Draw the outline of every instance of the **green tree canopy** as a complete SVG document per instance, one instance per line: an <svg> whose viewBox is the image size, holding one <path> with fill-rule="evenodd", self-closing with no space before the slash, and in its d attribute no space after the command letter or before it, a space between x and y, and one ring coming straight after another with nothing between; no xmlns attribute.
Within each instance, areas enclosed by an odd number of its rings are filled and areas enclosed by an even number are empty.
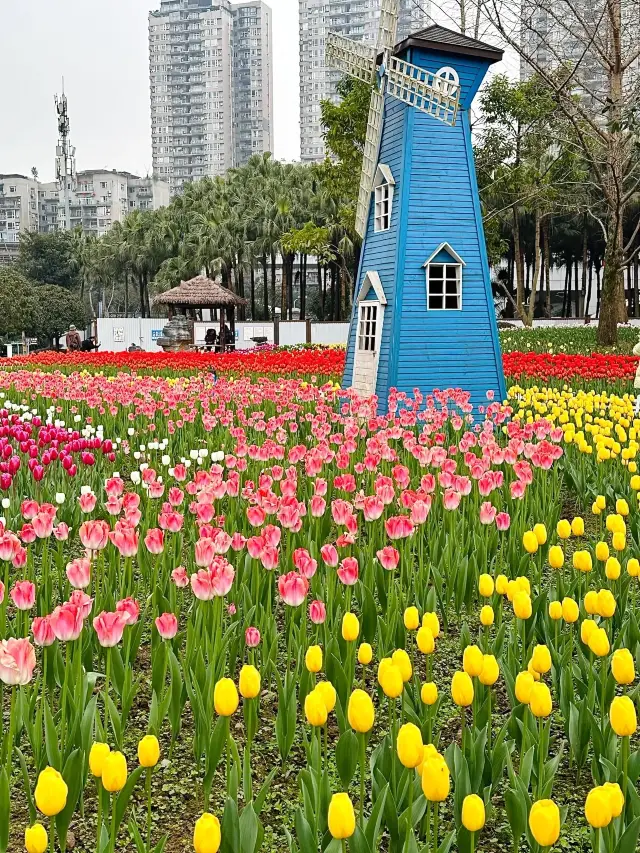
<svg viewBox="0 0 640 853"><path fill-rule="evenodd" d="M49 233L25 232L21 235L17 265L20 272L27 278L34 282L44 284L53 284L68 288L76 287L79 283L74 253L74 238L72 232L57 231Z"/></svg>

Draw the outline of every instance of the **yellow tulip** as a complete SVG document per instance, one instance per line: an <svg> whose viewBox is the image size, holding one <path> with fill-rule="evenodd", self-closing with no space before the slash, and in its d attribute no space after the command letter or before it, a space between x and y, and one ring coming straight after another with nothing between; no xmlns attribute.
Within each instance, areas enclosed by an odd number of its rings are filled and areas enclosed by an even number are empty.
<svg viewBox="0 0 640 853"><path fill-rule="evenodd" d="M591 826L597 829L608 826L612 818L612 812L609 794L602 789L601 785L592 789L587 796L584 809L586 819Z"/></svg>
<svg viewBox="0 0 640 853"><path fill-rule="evenodd" d="M634 734L637 728L637 719L635 706L632 700L627 696L616 696L611 703L609 716L612 728L617 735L621 737L630 736Z"/></svg>
<svg viewBox="0 0 640 853"><path fill-rule="evenodd" d="M438 639L440 632L440 626L438 617L435 612L427 612L423 614L422 623L423 627L429 628L434 639Z"/></svg>
<svg viewBox="0 0 640 853"><path fill-rule="evenodd" d="M602 627L598 627L590 633L588 643L589 649L598 657L604 657L609 654L610 648L610 643L606 631Z"/></svg>
<svg viewBox="0 0 640 853"><path fill-rule="evenodd" d="M470 645L465 648L463 655L463 670L470 676L475 677L479 676L483 666L483 653L477 645Z"/></svg>
<svg viewBox="0 0 640 853"><path fill-rule="evenodd" d="M103 764L102 773L102 783L104 787L108 792L113 793L120 792L126 783L128 772L125 756L121 752L115 751L111 751L106 757Z"/></svg>
<svg viewBox="0 0 640 853"><path fill-rule="evenodd" d="M546 674L551 668L552 663L549 648L545 645L538 645L533 649L532 662L532 666L534 670L540 674Z"/></svg>
<svg viewBox="0 0 640 853"><path fill-rule="evenodd" d="M565 597L562 602L562 615L565 622L569 624L575 623L579 617L579 608L577 602L573 599L569 597Z"/></svg>
<svg viewBox="0 0 640 853"><path fill-rule="evenodd" d="M416 637L416 642L421 653L426 654L432 654L435 648L435 641L431 630L427 625L422 625L418 631Z"/></svg>
<svg viewBox="0 0 640 853"><path fill-rule="evenodd" d="M234 714L238 707L239 703L239 697L237 689L232 679L228 678L222 678L215 684L214 691L214 705L216 713L220 716L229 717Z"/></svg>
<svg viewBox="0 0 640 853"><path fill-rule="evenodd" d="M557 534L560 539L568 539L571 535L571 525L569 521L565 519L558 521L556 529Z"/></svg>
<svg viewBox="0 0 640 853"><path fill-rule="evenodd" d="M472 704L474 695L474 690L472 681L470 676L465 671L458 671L453 674L451 689L452 696L454 703L460 707L467 707Z"/></svg>
<svg viewBox="0 0 640 853"><path fill-rule="evenodd" d="M322 669L323 657L322 648L318 645L312 645L307 650L305 656L305 666L310 673L318 673Z"/></svg>
<svg viewBox="0 0 640 853"><path fill-rule="evenodd" d="M488 574L485 573L480 575L478 583L478 588L480 596L485 597L489 597L493 595L494 590L495 586L492 577Z"/></svg>
<svg viewBox="0 0 640 853"><path fill-rule="evenodd" d="M335 707L337 699L337 694L335 689L330 682L319 682L315 689L322 697L328 713L331 713Z"/></svg>
<svg viewBox="0 0 640 853"><path fill-rule="evenodd" d="M605 571L606 577L610 580L618 580L620 576L621 572L621 565L619 561L616 557L611 556L607 559L605 567Z"/></svg>
<svg viewBox="0 0 640 853"><path fill-rule="evenodd" d="M535 534L532 530L527 530L523 535L523 546L527 553L532 555L536 553L539 547L539 543L537 538Z"/></svg>
<svg viewBox="0 0 640 853"><path fill-rule="evenodd" d="M553 846L558 840L560 833L560 812L558 806L550 799L536 801L532 806L529 816L529 827L532 834L537 843L543 848Z"/></svg>
<svg viewBox="0 0 640 853"><path fill-rule="evenodd" d="M399 649L394 651L391 659L393 664L400 670L403 682L406 683L412 678L412 666L408 653L403 649Z"/></svg>
<svg viewBox="0 0 640 853"><path fill-rule="evenodd" d="M495 616L492 606L487 604L481 608L480 616L480 620L481 624L485 627L489 627L493 625Z"/></svg>
<svg viewBox="0 0 640 853"><path fill-rule="evenodd" d="M156 766L160 757L160 748L158 740L154 735L147 735L141 739L138 745L138 758L140 766L147 768L152 768Z"/></svg>
<svg viewBox="0 0 640 853"><path fill-rule="evenodd" d="M495 588L497 593L504 596L507 592L508 582L508 578L503 574L499 574L496 579Z"/></svg>
<svg viewBox="0 0 640 853"><path fill-rule="evenodd" d="M635 558L630 558L627 562L627 572L630 577L636 577L640 576L640 562Z"/></svg>
<svg viewBox="0 0 640 853"><path fill-rule="evenodd" d="M89 765L92 775L97 778L101 778L104 760L111 750L108 744L99 742L94 742L91 748L89 756Z"/></svg>
<svg viewBox="0 0 640 853"><path fill-rule="evenodd" d="M579 571L586 573L591 572L593 567L591 553L586 550L579 550L574 552L573 557L573 566Z"/></svg>
<svg viewBox="0 0 640 853"><path fill-rule="evenodd" d="M239 679L239 691L243 698L250 700L255 698L259 695L261 687L261 676L255 666L246 663L241 669Z"/></svg>
<svg viewBox="0 0 640 853"><path fill-rule="evenodd" d="M629 650L625 648L619 648L614 653L611 660L611 667L614 678L619 685L628 685L632 684L635 678L635 664L633 656Z"/></svg>
<svg viewBox="0 0 640 853"><path fill-rule="evenodd" d="M398 757L403 766L412 769L418 766L422 761L423 757L424 747L420 730L414 723L406 723L399 728L396 746Z"/></svg>
<svg viewBox="0 0 640 853"><path fill-rule="evenodd" d="M556 600L550 602L548 608L549 616L553 621L557 621L562 619L562 603Z"/></svg>
<svg viewBox="0 0 640 853"><path fill-rule="evenodd" d="M626 538L624 533L616 531L612 537L612 545L616 551L623 551L626 546Z"/></svg>
<svg viewBox="0 0 640 853"><path fill-rule="evenodd" d="M532 689L535 683L533 675L529 671L519 672L516 677L515 686L515 692L518 702L525 704L529 704Z"/></svg>
<svg viewBox="0 0 640 853"><path fill-rule="evenodd" d="M613 818L616 818L620 816L624 807L624 796L619 784L615 783L607 782L601 787L608 796Z"/></svg>
<svg viewBox="0 0 640 853"><path fill-rule="evenodd" d="M499 678L500 670L495 656L491 655L484 655L482 668L479 677L481 683L486 686L493 686Z"/></svg>
<svg viewBox="0 0 640 853"><path fill-rule="evenodd" d="M424 761L421 780L423 793L426 799L430 802L440 803L446 799L450 791L450 775L448 767L443 757L439 755L430 756L430 757Z"/></svg>
<svg viewBox="0 0 640 853"><path fill-rule="evenodd" d="M607 542L601 541L596 544L595 549L596 560L597 559L602 562L606 562L609 557L609 548Z"/></svg>
<svg viewBox="0 0 640 853"><path fill-rule="evenodd" d="M48 846L48 835L43 825L36 822L33 826L25 828L24 840L27 853L46 853Z"/></svg>
<svg viewBox="0 0 640 853"><path fill-rule="evenodd" d="M375 713L373 703L370 696L364 691L360 689L356 689L352 693L349 699L347 713L349 725L358 733L366 733L370 731L373 726L375 718Z"/></svg>
<svg viewBox="0 0 640 853"><path fill-rule="evenodd" d="M68 787L60 773L52 767L46 767L39 775L35 791L35 799L37 807L42 813L48 817L53 817L60 813L66 806L68 791Z"/></svg>
<svg viewBox="0 0 640 853"><path fill-rule="evenodd" d="M479 831L484 827L485 821L485 808L483 800L476 794L466 795L463 801L461 818L463 826L471 833Z"/></svg>
<svg viewBox="0 0 640 853"><path fill-rule="evenodd" d="M574 536L580 537L584 535L584 520L580 517L575 517L571 523L571 531Z"/></svg>
<svg viewBox="0 0 640 853"><path fill-rule="evenodd" d="M385 659L389 663L379 669L378 679L383 691L388 698L397 698L401 696L404 688L404 681L402 672L398 666L390 659Z"/></svg>
<svg viewBox="0 0 640 853"><path fill-rule="evenodd" d="M419 613L417 607L411 606L405 609L403 618L405 627L408 630L413 631L418 629L420 622Z"/></svg>
<svg viewBox="0 0 640 853"><path fill-rule="evenodd" d="M342 623L342 636L345 641L350 642L355 641L359 635L360 631L359 621L356 615L350 612L346 612L343 616Z"/></svg>
<svg viewBox="0 0 640 853"><path fill-rule="evenodd" d="M534 716L539 717L547 717L551 714L552 708L552 700L550 691L547 685L542 682L536 682L532 687L529 700L529 707Z"/></svg>
<svg viewBox="0 0 640 853"><path fill-rule="evenodd" d="M364 642L359 646L358 653L358 662L362 665L366 665L370 664L373 657L373 649L369 643Z"/></svg>
<svg viewBox="0 0 640 853"><path fill-rule="evenodd" d="M598 594L595 590L591 590L586 593L584 600L584 604L585 610L589 615L593 615L598 614Z"/></svg>
<svg viewBox="0 0 640 853"><path fill-rule="evenodd" d="M304 708L306 720L311 726L318 727L326 725L328 713L322 694L315 689L305 696Z"/></svg>
<svg viewBox="0 0 640 853"><path fill-rule="evenodd" d="M601 511L605 509L606 507L606 500L605 496L599 494L596 498L596 503L598 507Z"/></svg>
<svg viewBox="0 0 640 853"><path fill-rule="evenodd" d="M546 526L542 523L538 523L534 525L533 530L534 535L535 535L539 545L544 545L547 541L547 533Z"/></svg>
<svg viewBox="0 0 640 853"><path fill-rule="evenodd" d="M610 618L614 615L616 608L616 602L614 597L610 590L606 589L601 589L598 594L597 598L598 604L598 614L603 618Z"/></svg>
<svg viewBox="0 0 640 853"><path fill-rule="evenodd" d="M437 685L433 682L427 682L422 685L421 692L421 701L428 706L432 706L437 701L438 695Z"/></svg>
<svg viewBox="0 0 640 853"><path fill-rule="evenodd" d="M548 557L549 564L552 568L557 569L561 568L564 563L564 553L561 547L557 545L554 545L549 548Z"/></svg>
<svg viewBox="0 0 640 853"><path fill-rule="evenodd" d="M329 830L333 838L342 840L351 837L355 831L356 824L354 811L352 803L347 793L337 793L333 795L329 805L328 814L328 824Z"/></svg>
<svg viewBox="0 0 640 853"><path fill-rule="evenodd" d="M514 596L513 603L514 613L519 618L525 620L530 618L532 614L532 604L530 596L525 591L520 591Z"/></svg>
<svg viewBox="0 0 640 853"><path fill-rule="evenodd" d="M193 846L196 853L217 853L221 843L221 829L219 820L216 816L209 813L204 813L196 822L194 829Z"/></svg>
<svg viewBox="0 0 640 853"><path fill-rule="evenodd" d="M629 507L627 501L621 498L616 501L615 509L616 507L616 513L624 517L629 515Z"/></svg>

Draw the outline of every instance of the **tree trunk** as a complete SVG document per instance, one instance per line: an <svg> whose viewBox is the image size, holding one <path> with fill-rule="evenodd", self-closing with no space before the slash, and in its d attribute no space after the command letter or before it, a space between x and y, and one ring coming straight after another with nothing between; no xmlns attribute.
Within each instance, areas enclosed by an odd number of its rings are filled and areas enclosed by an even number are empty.
<svg viewBox="0 0 640 853"><path fill-rule="evenodd" d="M124 282L124 314L128 319L129 313L129 278L128 273L125 273Z"/></svg>
<svg viewBox="0 0 640 853"><path fill-rule="evenodd" d="M538 284L541 268L540 233L541 214L538 208L536 208L534 218L535 235L534 240L534 264L529 301L529 308L525 325L532 326L533 322Z"/></svg>
<svg viewBox="0 0 640 853"><path fill-rule="evenodd" d="M323 269L319 261L317 261L317 274L320 305L320 317L321 321L325 321L325 310L326 288L326 278L327 272L326 267Z"/></svg>
<svg viewBox="0 0 640 853"><path fill-rule="evenodd" d="M288 288L287 279L288 267L286 257L281 254L281 312L280 316L282 321L287 321Z"/></svg>
<svg viewBox="0 0 640 853"><path fill-rule="evenodd" d="M273 318L275 322L276 316L276 259L275 252L271 251L271 301L273 312Z"/></svg>
<svg viewBox="0 0 640 853"><path fill-rule="evenodd" d="M582 264L581 281L582 315L584 317L588 311L588 303L584 301L586 300L587 280L588 250L588 236L586 218L586 216L583 228Z"/></svg>
<svg viewBox="0 0 640 853"><path fill-rule="evenodd" d="M577 257L574 261L574 288L575 310L575 317L581 317L580 304L580 296L579 275L578 260Z"/></svg>
<svg viewBox="0 0 640 853"><path fill-rule="evenodd" d="M252 321L255 321L256 317L255 290L255 267L252 259L250 267L250 299L251 317Z"/></svg>
<svg viewBox="0 0 640 853"><path fill-rule="evenodd" d="M141 317L144 318L145 316L145 310L144 287L144 279L142 274L140 274L139 279L139 289L140 311Z"/></svg>
<svg viewBox="0 0 640 853"><path fill-rule="evenodd" d="M622 276L623 260L622 244L618 239L619 234L610 234L607 240L603 268L600 314L598 329L598 343L604 346L614 346L617 342L617 327L620 315L620 293L623 288Z"/></svg>
<svg viewBox="0 0 640 853"><path fill-rule="evenodd" d="M636 318L640 317L639 294L639 262L637 256L633 264L634 273L633 283L634 295L634 317Z"/></svg>
<svg viewBox="0 0 640 853"><path fill-rule="evenodd" d="M263 276L263 321L269 321L269 310L268 287L268 282L267 259L266 254L262 256L261 261Z"/></svg>
<svg viewBox="0 0 640 853"><path fill-rule="evenodd" d="M300 293L300 320L306 320L306 301L307 267L307 254L302 254L301 259Z"/></svg>
<svg viewBox="0 0 640 853"><path fill-rule="evenodd" d="M563 319L567 317L567 306L569 299L568 287L569 283L569 272L570 266L565 263L565 276L563 294L562 315Z"/></svg>
<svg viewBox="0 0 640 853"><path fill-rule="evenodd" d="M544 249L544 270L546 297L546 305L545 314L547 318L551 318L551 298L550 275L550 234L549 221L547 217L544 223Z"/></svg>
<svg viewBox="0 0 640 853"><path fill-rule="evenodd" d="M514 255L516 278L516 302L519 318L524 321L525 312L524 307L524 267L520 236L520 226L518 213L516 208L513 208L513 229Z"/></svg>
<svg viewBox="0 0 640 853"><path fill-rule="evenodd" d="M593 271L593 261L591 257L589 257L588 264L588 286L586 299L585 304L585 314L591 316L590 309L590 305L592 293Z"/></svg>
<svg viewBox="0 0 640 853"><path fill-rule="evenodd" d="M599 258L595 264L596 282L596 318L599 318L600 314L601 302L601 262Z"/></svg>

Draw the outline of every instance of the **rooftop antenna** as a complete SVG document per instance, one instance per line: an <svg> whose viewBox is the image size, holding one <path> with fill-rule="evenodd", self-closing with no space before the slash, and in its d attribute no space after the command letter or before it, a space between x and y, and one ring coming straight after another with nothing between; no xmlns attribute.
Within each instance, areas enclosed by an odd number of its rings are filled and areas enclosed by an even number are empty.
<svg viewBox="0 0 640 853"><path fill-rule="evenodd" d="M70 218L71 194L75 190L76 178L76 162L75 158L76 148L69 142L70 126L67 97L64 91L64 76L62 82L62 92L61 96L55 95L55 102L58 119L58 142L56 150L56 177L60 193L61 204L58 209L58 227L62 230L70 230L71 225Z"/></svg>

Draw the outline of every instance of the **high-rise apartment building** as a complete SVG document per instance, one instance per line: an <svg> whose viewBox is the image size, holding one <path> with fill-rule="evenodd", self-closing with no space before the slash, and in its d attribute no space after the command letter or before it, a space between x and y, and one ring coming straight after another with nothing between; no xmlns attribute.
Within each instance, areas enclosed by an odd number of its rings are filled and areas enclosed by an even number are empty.
<svg viewBox="0 0 640 853"><path fill-rule="evenodd" d="M0 175L0 265L13 262L18 254L20 234L30 230L43 233L80 227L85 233L99 237L104 236L116 221L122 221L132 210L155 210L170 203L169 184L154 177L141 178L129 173L104 170L85 170L77 173L73 189L68 192L68 207L71 223L66 222L64 195L59 182L42 183L35 179L15 174Z"/></svg>
<svg viewBox="0 0 640 853"><path fill-rule="evenodd" d="M150 77L153 161L154 172L169 182L172 194L180 193L186 184L205 176L222 174L230 167L242 164L252 154L272 150L273 128L272 56L271 43L271 11L261 0L249 0L235 6L227 0L161 0L160 9L149 14Z"/></svg>
<svg viewBox="0 0 640 853"><path fill-rule="evenodd" d="M342 75L325 64L325 42L327 33L333 31L350 38L376 44L380 6L380 0L299 0L300 94L300 116L301 158L304 163L322 160L326 156L321 123L321 100L336 100L336 85ZM397 37L399 41L430 23L430 9L429 0L400 0Z"/></svg>

